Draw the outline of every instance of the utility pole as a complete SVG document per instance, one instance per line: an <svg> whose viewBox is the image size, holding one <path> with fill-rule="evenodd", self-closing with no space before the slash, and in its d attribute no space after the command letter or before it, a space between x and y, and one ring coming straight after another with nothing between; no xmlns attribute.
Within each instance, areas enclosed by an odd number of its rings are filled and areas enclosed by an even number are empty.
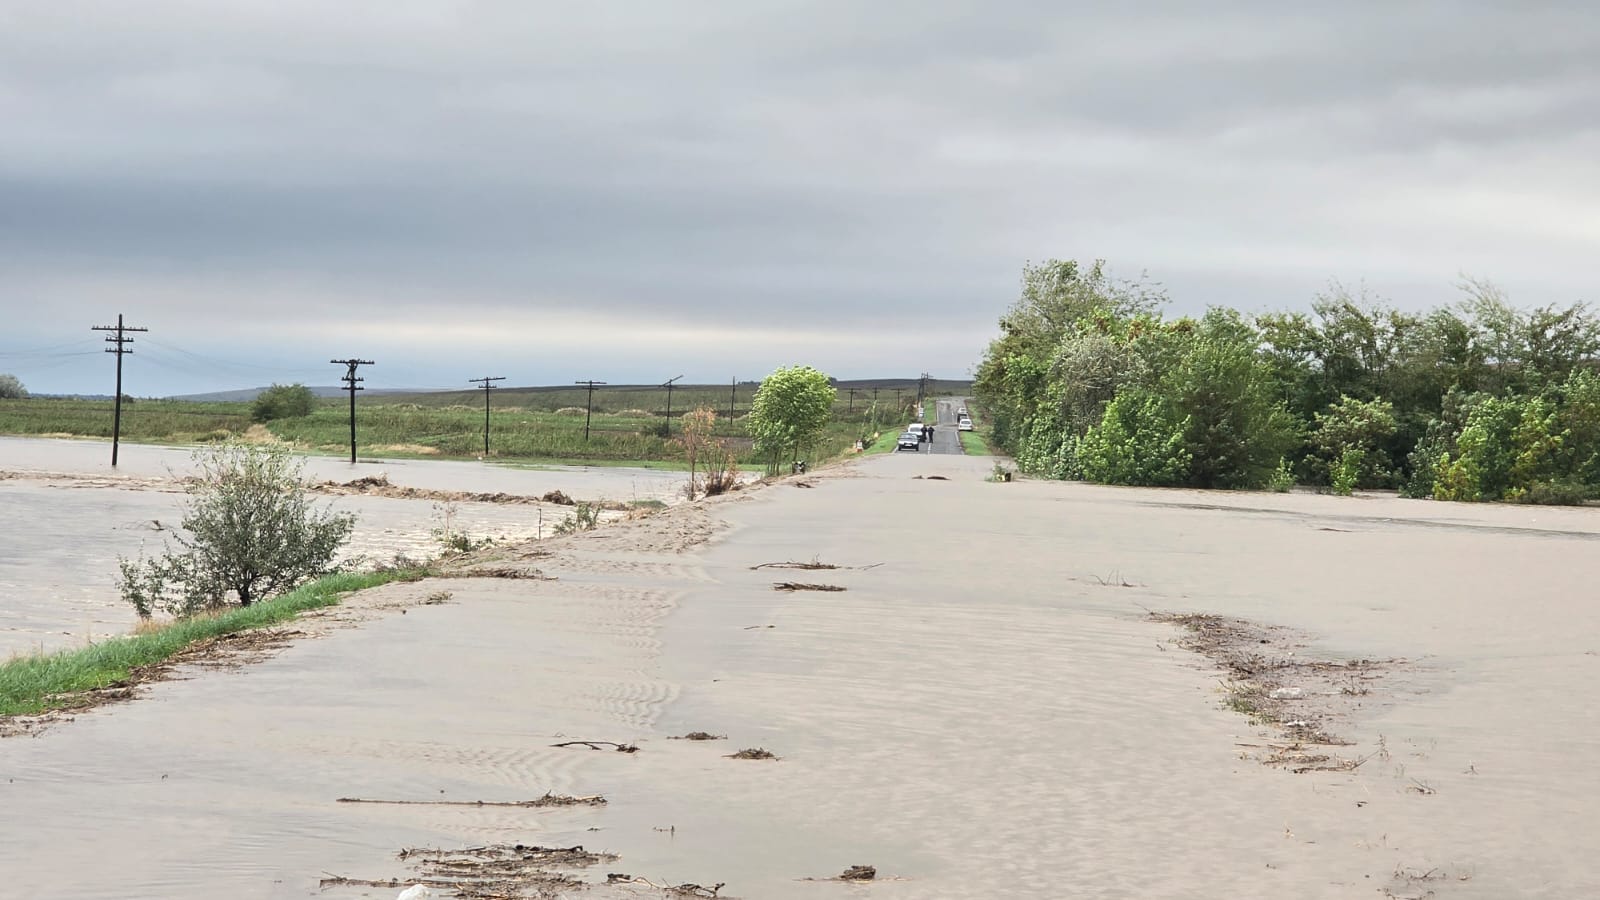
<svg viewBox="0 0 1600 900"><path fill-rule="evenodd" d="M585 381L575 381L574 384L579 385L583 385L587 387L587 397L584 439L587 444L590 433L590 423L592 415L592 398L594 390L597 385L604 385L608 383L601 381L587 380Z"/></svg>
<svg viewBox="0 0 1600 900"><path fill-rule="evenodd" d="M469 379L469 383L482 384L485 397L484 455L486 461L490 453L490 391L494 387L493 382L506 379L502 376L495 376Z"/></svg>
<svg viewBox="0 0 1600 900"><path fill-rule="evenodd" d="M850 388L847 389L849 396L849 401L848 412L853 412L853 404L854 398L858 389Z"/></svg>
<svg viewBox="0 0 1600 900"><path fill-rule="evenodd" d="M735 417L737 382L736 377L731 380L730 402L729 415L730 429Z"/></svg>
<svg viewBox="0 0 1600 900"><path fill-rule="evenodd" d="M670 438L671 426L672 394L675 382L685 376L679 375L664 382L663 385L667 391L666 420L667 433Z"/></svg>
<svg viewBox="0 0 1600 900"><path fill-rule="evenodd" d="M365 389L358 384L365 380L356 374L359 366L376 364L372 361L356 358L330 360L331 364L347 366L347 373L341 379L345 384L345 388L349 393L350 457L351 464L356 463L356 434L355 395L357 391Z"/></svg>
<svg viewBox="0 0 1600 900"><path fill-rule="evenodd" d="M122 366L123 356L134 351L125 345L133 343L134 339L125 336L126 332L147 332L148 328L125 326L122 314L119 313L116 326L92 326L91 331L115 332L104 337L106 342L113 345L104 350L116 355L116 381L114 407L113 447L111 464L113 468L117 466L120 434L120 422L123 391L122 384Z"/></svg>

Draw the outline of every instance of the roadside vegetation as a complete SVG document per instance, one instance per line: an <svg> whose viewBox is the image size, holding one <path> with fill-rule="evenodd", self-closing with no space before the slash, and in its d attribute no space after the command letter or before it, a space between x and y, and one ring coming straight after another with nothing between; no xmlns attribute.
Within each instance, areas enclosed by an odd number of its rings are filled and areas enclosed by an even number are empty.
<svg viewBox="0 0 1600 900"><path fill-rule="evenodd" d="M155 557L119 560L118 589L142 619L159 612L182 618L234 604L245 607L288 591L310 580L330 573L335 557L354 529L355 518L314 507L302 475L303 465L280 446L263 446L230 441L195 451L196 473L191 481L180 532L171 539L178 545Z"/></svg>
<svg viewBox="0 0 1600 900"><path fill-rule="evenodd" d="M1600 493L1600 320L1586 303L1519 310L1491 283L1466 281L1462 302L1423 313L1404 312L1336 285L1312 304L1311 312L1249 314L1219 306L1198 317L1164 317L1165 294L1154 284L1111 279L1101 264L1052 261L1024 269L1022 296L1004 316L979 368L974 390L990 416L992 444L1014 457L1022 471L1046 477L1121 484L1282 490L1297 482L1344 494L1363 488L1395 488L1406 496L1465 501L1506 500L1540 503L1580 503Z"/></svg>
<svg viewBox="0 0 1600 900"><path fill-rule="evenodd" d="M674 391L671 419L665 415L666 392L658 387L596 389L589 439L584 440L584 391L565 388L508 388L495 391L490 401L491 459L544 464L647 464L664 468L688 468L681 445L684 416L696 409L711 409L717 416L711 433L744 469L766 468L772 454L757 449L749 415L758 384L746 383L733 387L684 386ZM244 436L255 442L281 442L298 452L342 455L349 452L348 402L340 398L314 398L308 412L301 405L303 387L275 386L254 402L209 402L139 399L123 404L122 441L183 445L216 442ZM473 459L482 458L484 410L481 391L416 394L363 394L357 404L358 445L363 455ZM900 395L886 387L874 401L869 390L858 389L853 401L836 395L824 428L809 437L805 455L813 465L851 452L858 440L869 445L875 435L910 421L915 381ZM0 401L0 434L110 438L112 427L112 401L32 397Z"/></svg>
<svg viewBox="0 0 1600 900"><path fill-rule="evenodd" d="M235 607L216 614L190 617L157 626L146 626L133 635L113 637L87 647L48 654L19 656L0 663L0 716L33 715L53 710L78 708L96 702L91 693L141 681L141 671L159 666L202 642L286 622L303 612L338 604L344 594L399 580L413 580L422 574L415 570L391 570L371 573L337 573L320 578L272 600L247 607Z"/></svg>

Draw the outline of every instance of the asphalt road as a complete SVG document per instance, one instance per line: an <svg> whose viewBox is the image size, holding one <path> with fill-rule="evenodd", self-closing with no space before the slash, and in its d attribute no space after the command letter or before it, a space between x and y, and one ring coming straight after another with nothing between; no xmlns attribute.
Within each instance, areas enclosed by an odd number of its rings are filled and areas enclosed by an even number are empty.
<svg viewBox="0 0 1600 900"><path fill-rule="evenodd" d="M959 437L956 410L966 403L966 397L937 398L934 402L933 416L927 417L935 426L931 452L937 454L948 454L959 455L964 453Z"/></svg>

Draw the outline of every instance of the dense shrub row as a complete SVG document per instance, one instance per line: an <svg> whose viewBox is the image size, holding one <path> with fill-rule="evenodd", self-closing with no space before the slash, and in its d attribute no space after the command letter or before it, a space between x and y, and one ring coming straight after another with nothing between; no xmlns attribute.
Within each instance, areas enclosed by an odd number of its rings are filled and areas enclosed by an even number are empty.
<svg viewBox="0 0 1600 900"><path fill-rule="evenodd" d="M993 417L993 439L1032 474L1105 483L1230 488L1284 487L1296 481L1346 493L1356 488L1396 487L1407 495L1443 499L1574 503L1600 493L1600 321L1586 304L1519 310L1487 282L1467 282L1462 303L1424 313L1403 312L1336 287L1316 300L1310 312L1250 314L1218 307L1199 317L1164 318L1165 293L1149 283L1120 281L1107 275L1102 264L1052 261L1024 269L1022 296L1007 313L978 370L975 390Z"/></svg>

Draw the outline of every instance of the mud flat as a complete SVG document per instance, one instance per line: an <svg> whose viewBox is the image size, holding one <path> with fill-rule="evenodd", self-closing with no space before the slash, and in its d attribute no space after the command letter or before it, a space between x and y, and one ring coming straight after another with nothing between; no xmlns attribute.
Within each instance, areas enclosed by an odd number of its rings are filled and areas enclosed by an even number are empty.
<svg viewBox="0 0 1600 900"><path fill-rule="evenodd" d="M514 888L530 896L582 881L584 896L662 896L663 884L729 897L1356 897L1563 898L1600 895L1600 878L1589 863L1600 805L1600 725L1591 703L1600 667L1600 611L1591 600L1600 523L1593 511L1445 505L1381 498L1210 494L984 480L983 460L887 457L741 494L481 562L536 567L557 581L460 578L385 587L294 628L309 632L256 664L148 686L140 697L54 724L37 737L0 739L0 864L9 893L57 897L385 897L417 877L450 880L439 859L545 872ZM605 798L606 803L534 804L547 795ZM852 866L872 867L870 886L838 880ZM773 590L784 582L844 590ZM339 799L452 802L340 803Z"/></svg>

